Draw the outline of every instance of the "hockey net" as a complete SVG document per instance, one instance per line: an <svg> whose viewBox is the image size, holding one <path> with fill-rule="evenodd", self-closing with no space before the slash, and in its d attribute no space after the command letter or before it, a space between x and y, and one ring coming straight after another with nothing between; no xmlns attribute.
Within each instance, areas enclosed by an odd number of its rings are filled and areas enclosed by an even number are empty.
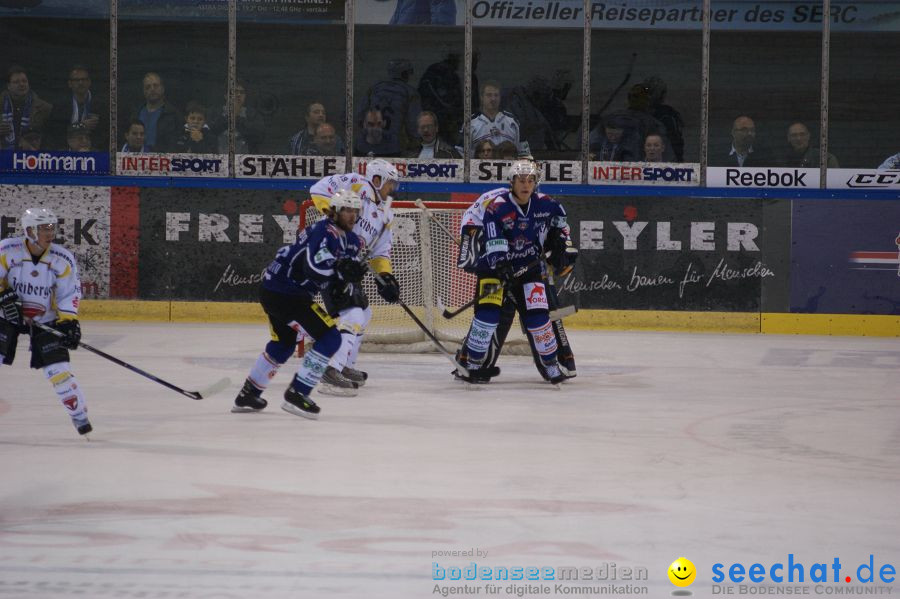
<svg viewBox="0 0 900 599"><path fill-rule="evenodd" d="M474 298L476 277L456 267L458 248L456 240L462 217L469 204L461 202L425 202L429 215L412 202L395 201L391 208L394 214L391 260L394 275L400 283L401 298L437 338L453 350L461 344L468 330L472 316L471 311L447 320L438 309L438 297L447 308L460 307ZM373 276L367 276L363 283L373 314L361 351L412 353L433 350L431 341L398 304L389 304L379 297ZM505 353L527 353L527 344L516 319L510 331L504 349ZM322 215L308 199L301 207L301 227L305 228L321 219ZM453 238L430 218L429 214L454 234Z"/></svg>

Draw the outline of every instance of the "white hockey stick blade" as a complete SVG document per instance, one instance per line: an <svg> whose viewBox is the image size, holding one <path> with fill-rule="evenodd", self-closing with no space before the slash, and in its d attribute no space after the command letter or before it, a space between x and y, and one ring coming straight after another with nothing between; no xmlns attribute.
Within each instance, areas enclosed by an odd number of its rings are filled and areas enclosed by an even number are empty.
<svg viewBox="0 0 900 599"><path fill-rule="evenodd" d="M198 392L202 398L205 398L215 394L231 386L232 384L231 380L227 377L219 380Z"/></svg>
<svg viewBox="0 0 900 599"><path fill-rule="evenodd" d="M550 321L556 321L568 316L575 314L578 311L574 305L570 305L550 311Z"/></svg>
<svg viewBox="0 0 900 599"><path fill-rule="evenodd" d="M444 313L447 309L439 295L436 298L436 307L439 313Z"/></svg>

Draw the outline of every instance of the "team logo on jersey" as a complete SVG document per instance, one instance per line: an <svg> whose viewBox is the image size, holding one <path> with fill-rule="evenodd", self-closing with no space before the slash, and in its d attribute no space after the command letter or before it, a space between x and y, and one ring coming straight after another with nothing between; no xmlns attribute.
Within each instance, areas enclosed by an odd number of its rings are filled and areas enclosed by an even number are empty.
<svg viewBox="0 0 900 599"><path fill-rule="evenodd" d="M520 219L518 222L518 228L523 231L527 229L529 224L528 220L526 219Z"/></svg>
<svg viewBox="0 0 900 599"><path fill-rule="evenodd" d="M34 270L30 273L32 277L37 277L39 276L39 272L36 270Z"/></svg>
<svg viewBox="0 0 900 599"><path fill-rule="evenodd" d="M526 306L526 309L548 309L548 303L544 285L541 283L528 283L524 285L524 294Z"/></svg>
<svg viewBox="0 0 900 599"><path fill-rule="evenodd" d="M75 411L77 407L78 400L77 396L72 396L63 400L63 404L71 411Z"/></svg>

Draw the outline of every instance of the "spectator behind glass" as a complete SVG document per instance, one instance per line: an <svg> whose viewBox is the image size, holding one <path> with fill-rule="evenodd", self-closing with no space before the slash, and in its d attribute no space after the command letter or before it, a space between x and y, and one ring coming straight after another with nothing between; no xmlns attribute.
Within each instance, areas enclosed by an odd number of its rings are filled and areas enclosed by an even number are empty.
<svg viewBox="0 0 900 599"><path fill-rule="evenodd" d="M265 125L262 117L257 110L247 105L247 97L246 88L242 81L237 81L235 87L235 110L236 114L235 127L235 154L252 154L257 153L265 135ZM220 154L228 154L228 130L227 97L226 104L222 106L222 111L209 124L210 133L217 139L217 149Z"/></svg>
<svg viewBox="0 0 900 599"><path fill-rule="evenodd" d="M741 115L734 120L731 132L731 149L726 152L721 152L714 156L710 156L710 166L739 166L743 167L774 166L774 161L768 150L756 144L756 128L753 119L745 115Z"/></svg>
<svg viewBox="0 0 900 599"><path fill-rule="evenodd" d="M665 144L661 135L657 134L649 134L645 140L643 146L644 161L649 162L662 162L665 149Z"/></svg>
<svg viewBox="0 0 900 599"><path fill-rule="evenodd" d="M366 113L362 126L362 132L358 132L353 154L357 156L382 157L393 156L393 149L397 147L396 143L384 129L384 121L381 112L377 110L371 110Z"/></svg>
<svg viewBox="0 0 900 599"><path fill-rule="evenodd" d="M471 135L473 147L485 139L489 139L497 147L505 141L509 141L516 145L518 156L530 155L530 151L527 141L520 140L520 130L519 123L512 114L500 111L501 87L497 81L487 81L483 87L481 95L481 112L474 114L470 123Z"/></svg>
<svg viewBox="0 0 900 599"><path fill-rule="evenodd" d="M474 146L474 158L488 160L495 158L495 148L493 143L488 139L486 139Z"/></svg>
<svg viewBox="0 0 900 599"><path fill-rule="evenodd" d="M628 127L629 123L626 117L618 115L609 115L591 134L590 150L593 160L608 162L630 162L639 160L639 152L637 148L641 141L636 138L637 132Z"/></svg>
<svg viewBox="0 0 900 599"><path fill-rule="evenodd" d="M643 140L649 135L653 133L660 135L664 141L664 146L668 147L668 141L665 135L665 128L662 123L649 114L650 104L650 93L647 87L642 84L635 84L629 91L627 102L627 108L615 111L606 116L604 120L617 122L620 127L624 129L622 143L627 147L626 152L632 156L631 160L638 160L642 152ZM663 160L668 161L674 160L674 154L670 151L664 151Z"/></svg>
<svg viewBox="0 0 900 599"><path fill-rule="evenodd" d="M418 146L406 155L407 157L432 158L460 158L461 156L453 147L438 137L438 132L439 128L437 116L430 111L424 111L419 114L417 121L417 129L419 138L421 142Z"/></svg>
<svg viewBox="0 0 900 599"><path fill-rule="evenodd" d="M818 168L820 164L820 148L810 146L811 135L809 129L801 122L795 122L788 127L787 134L787 144L781 162L782 166L800 168ZM827 167L832 168L839 168L839 162L833 154L827 153Z"/></svg>
<svg viewBox="0 0 900 599"><path fill-rule="evenodd" d="M85 125L80 122L69 125L67 132L67 150L73 152L88 152L92 151L92 145L89 131Z"/></svg>
<svg viewBox="0 0 900 599"><path fill-rule="evenodd" d="M494 155L503 160L509 160L517 158L518 154L516 145L509 141L505 141L498 146L497 146L494 152Z"/></svg>
<svg viewBox="0 0 900 599"><path fill-rule="evenodd" d="M299 155L305 155L309 154L313 139L318 126L326 122L326 111L323 104L317 101L314 101L307 105L305 116L305 127L291 137L289 141L288 154Z"/></svg>
<svg viewBox="0 0 900 599"><path fill-rule="evenodd" d="M142 83L145 103L134 112L129 120L137 119L145 124L145 145L153 152L169 152L174 150L176 141L182 136L184 119L178 110L166 100L164 83L160 75L154 72L148 72L144 77Z"/></svg>
<svg viewBox="0 0 900 599"><path fill-rule="evenodd" d="M520 135L532 151L550 150L561 151L568 129L567 108L564 101L573 84L568 69L558 69L551 80L539 75L534 75L526 85L504 90L501 103L505 110L514 115L521 127Z"/></svg>
<svg viewBox="0 0 900 599"><path fill-rule="evenodd" d="M145 126L141 121L135 119L130 122L129 126L124 135L125 143L120 151L124 153L145 153L149 151L145 145Z"/></svg>
<svg viewBox="0 0 900 599"><path fill-rule="evenodd" d="M52 105L41 99L31 90L27 74L22 67L14 65L7 71L7 83L6 90L0 94L0 138L0 149L14 149L18 147L21 137L30 130L43 131L52 111Z"/></svg>
<svg viewBox="0 0 900 599"><path fill-rule="evenodd" d="M81 65L75 65L70 69L67 82L69 93L55 102L51 116L49 126L54 138L52 142L54 148L63 149L68 146L66 137L69 125L81 124L85 127L93 142L93 146L103 150L108 149L108 107L102 98L95 97L91 90L91 79L88 69Z"/></svg>
<svg viewBox="0 0 900 599"><path fill-rule="evenodd" d="M176 142L174 151L179 153L214 154L217 150L217 142L206 123L206 108L197 102L193 101L186 106L185 122L182 134Z"/></svg>
<svg viewBox="0 0 900 599"><path fill-rule="evenodd" d="M894 155L887 158L882 164L877 167L877 170L883 170L900 169L900 151Z"/></svg>
<svg viewBox="0 0 900 599"><path fill-rule="evenodd" d="M338 138L335 127L327 122L318 126L309 151L310 155L327 156L341 156L345 154L343 142Z"/></svg>
<svg viewBox="0 0 900 599"><path fill-rule="evenodd" d="M386 136L395 143L385 150L392 156L402 156L416 145L417 131L416 120L422 109L417 89L408 83L414 71L412 63L407 59L391 59L387 66L388 79L375 83L368 91L361 103L361 110L363 114L371 109L381 111Z"/></svg>
<svg viewBox="0 0 900 599"><path fill-rule="evenodd" d="M422 109L434 113L439 123L438 136L451 143L457 143L456 135L461 129L463 117L463 89L458 71L460 67L460 57L458 53L450 52L445 59L428 67L419 80L418 89L421 100Z"/></svg>
<svg viewBox="0 0 900 599"><path fill-rule="evenodd" d="M651 76L644 81L643 85L649 92L649 114L662 123L665 129L665 133L673 154L672 158L677 162L684 162L684 138L683 134L684 122L679 112L672 107L664 103L667 92L667 86L664 80L657 76Z"/></svg>

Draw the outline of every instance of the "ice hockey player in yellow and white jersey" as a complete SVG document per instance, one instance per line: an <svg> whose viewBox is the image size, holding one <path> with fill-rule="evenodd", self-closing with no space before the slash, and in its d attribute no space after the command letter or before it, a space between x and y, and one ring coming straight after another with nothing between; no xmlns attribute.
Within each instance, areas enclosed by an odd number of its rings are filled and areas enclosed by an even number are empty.
<svg viewBox="0 0 900 599"><path fill-rule="evenodd" d="M55 214L47 207L28 208L20 220L25 236L0 240L0 363L11 366L15 357L19 333L31 334L31 367L43 371L69 415L78 433L84 435L92 431L82 390L71 371L68 350L77 349L81 334L78 313L81 291L76 260L70 251L52 243L56 237L58 220ZM64 333L62 338L31 323L40 323Z"/></svg>
<svg viewBox="0 0 900 599"><path fill-rule="evenodd" d="M329 176L315 183L310 190L311 199L321 212L328 207L331 196L339 190L350 189L358 194L362 200L362 208L353 231L364 243L364 252L373 271L379 274L384 283L377 283L379 295L387 302L394 303L400 299L399 283L393 274L390 258L393 241L392 230L393 215L390 209L391 196L399 187L399 173L392 164L382 159L374 159L367 164L365 176L354 173ZM339 319L338 327L342 335L342 345L332 359L319 388L321 394L345 394L339 390L364 385L368 374L354 368L364 333L372 317L372 312L362 288L358 286L358 291L350 296L330 287L322 289L322 298L328 312Z"/></svg>

